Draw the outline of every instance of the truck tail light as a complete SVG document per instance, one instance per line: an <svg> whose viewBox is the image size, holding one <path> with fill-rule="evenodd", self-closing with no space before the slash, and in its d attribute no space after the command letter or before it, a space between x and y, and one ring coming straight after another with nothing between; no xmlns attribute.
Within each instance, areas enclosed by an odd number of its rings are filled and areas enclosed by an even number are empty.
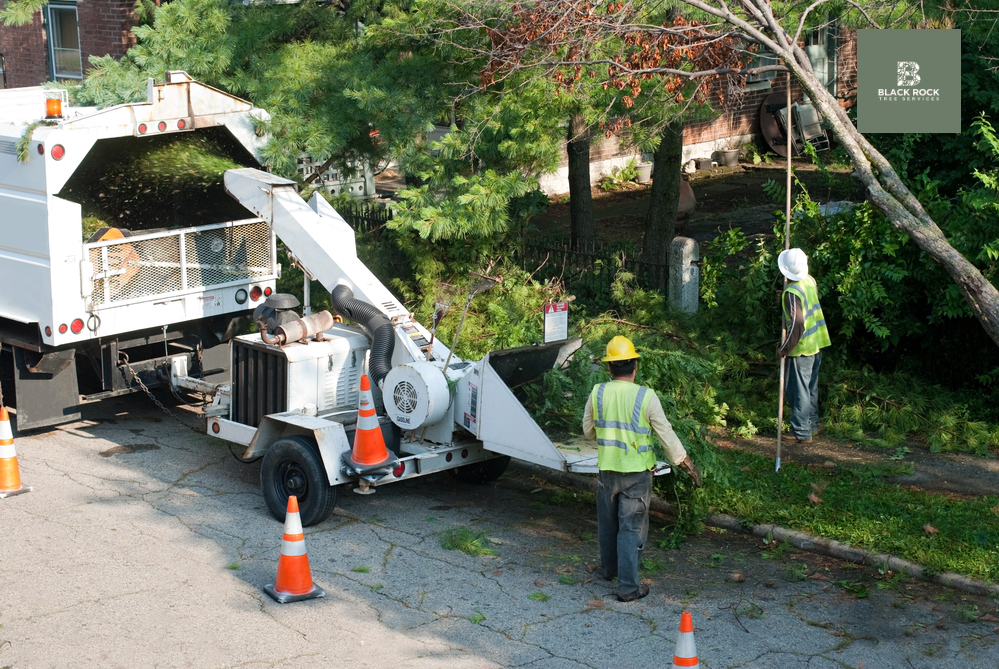
<svg viewBox="0 0 999 669"><path fill-rule="evenodd" d="M138 131L140 134L144 134L147 132L147 128L146 124L143 123L138 125Z"/></svg>
<svg viewBox="0 0 999 669"><path fill-rule="evenodd" d="M44 150L44 145L40 143L37 147L37 151L39 155L44 155L45 149Z"/></svg>
<svg viewBox="0 0 999 669"><path fill-rule="evenodd" d="M53 159L57 160L61 160L65 154L65 150L63 146L59 144L57 144L51 148L51 155Z"/></svg>
<svg viewBox="0 0 999 669"><path fill-rule="evenodd" d="M79 334L83 330L84 324L82 320L78 318L72 321L70 328L73 334Z"/></svg>
<svg viewBox="0 0 999 669"><path fill-rule="evenodd" d="M241 288L235 294L235 299L238 304L244 304L247 300L248 294L246 290Z"/></svg>
<svg viewBox="0 0 999 669"><path fill-rule="evenodd" d="M258 286L253 286L250 291L250 296L251 300L255 301L259 300L262 294L262 289Z"/></svg>
<svg viewBox="0 0 999 669"><path fill-rule="evenodd" d="M271 287L266 287L263 292L264 295L269 297L272 293L273 292Z"/></svg>
<svg viewBox="0 0 999 669"><path fill-rule="evenodd" d="M158 130L162 132L162 131L166 131L167 125L165 121L160 121L157 126Z"/></svg>
<svg viewBox="0 0 999 669"><path fill-rule="evenodd" d="M58 328L59 333L61 334L65 334L68 330L68 326L65 324L61 324Z"/></svg>
<svg viewBox="0 0 999 669"><path fill-rule="evenodd" d="M49 337L52 335L52 331L51 326L46 326L44 330L46 336Z"/></svg>
<svg viewBox="0 0 999 669"><path fill-rule="evenodd" d="M182 130L186 128L186 121L183 119L181 119L177 121L177 128Z"/></svg>
<svg viewBox="0 0 999 669"><path fill-rule="evenodd" d="M401 477L405 470L405 462L400 462L393 470L393 476L397 478Z"/></svg>

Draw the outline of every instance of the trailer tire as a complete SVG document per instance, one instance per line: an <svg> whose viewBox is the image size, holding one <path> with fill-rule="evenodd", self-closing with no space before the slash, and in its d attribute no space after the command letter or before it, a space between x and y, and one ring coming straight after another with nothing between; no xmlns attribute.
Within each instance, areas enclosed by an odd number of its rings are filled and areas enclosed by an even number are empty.
<svg viewBox="0 0 999 669"><path fill-rule="evenodd" d="M291 495L297 495L302 525L307 527L323 522L331 515L336 503L338 489L330 485L318 448L314 440L300 436L291 436L280 439L270 446L265 453L261 465L261 486L268 508L275 519L283 522L286 516L288 500Z"/></svg>
<svg viewBox="0 0 999 669"><path fill-rule="evenodd" d="M462 466L451 470L454 476L460 481L471 484L483 484L491 482L499 478L506 470L509 465L511 460L510 456L499 457Z"/></svg>

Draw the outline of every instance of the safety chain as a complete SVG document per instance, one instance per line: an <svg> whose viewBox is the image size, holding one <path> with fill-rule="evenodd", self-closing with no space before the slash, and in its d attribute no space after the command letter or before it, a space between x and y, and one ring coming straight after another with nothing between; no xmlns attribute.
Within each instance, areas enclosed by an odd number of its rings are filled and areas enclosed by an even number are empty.
<svg viewBox="0 0 999 669"><path fill-rule="evenodd" d="M206 434L206 432L198 429L188 424L159 401L150 390L143 382L134 368L130 365L127 354L123 352L118 353L123 359L122 361L132 375L133 378L152 401L157 406L166 414L174 419L174 420L187 429L197 434Z"/></svg>

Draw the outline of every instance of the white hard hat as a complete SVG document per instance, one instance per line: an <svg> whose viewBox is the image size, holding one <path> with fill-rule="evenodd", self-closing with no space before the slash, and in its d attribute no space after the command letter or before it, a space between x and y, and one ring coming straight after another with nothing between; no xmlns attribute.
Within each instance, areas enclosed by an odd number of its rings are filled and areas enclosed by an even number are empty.
<svg viewBox="0 0 999 669"><path fill-rule="evenodd" d="M791 281L800 281L808 276L808 262L805 254L800 248L792 248L787 250L782 251L778 257L778 266L781 273Z"/></svg>

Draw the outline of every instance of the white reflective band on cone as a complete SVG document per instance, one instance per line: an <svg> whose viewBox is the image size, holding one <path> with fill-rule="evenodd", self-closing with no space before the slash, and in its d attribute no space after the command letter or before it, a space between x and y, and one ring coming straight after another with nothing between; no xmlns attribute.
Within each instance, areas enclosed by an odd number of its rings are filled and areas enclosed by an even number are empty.
<svg viewBox="0 0 999 669"><path fill-rule="evenodd" d="M282 545L281 554L285 556L292 557L302 556L307 554L304 540L300 540L292 541L284 540Z"/></svg>
<svg viewBox="0 0 999 669"><path fill-rule="evenodd" d="M0 440L8 441L13 439L13 437L9 421L0 421Z"/></svg>
<svg viewBox="0 0 999 669"><path fill-rule="evenodd" d="M376 415L374 414L369 416L359 415L356 427L359 430L367 430L380 429L379 423Z"/></svg>
<svg viewBox="0 0 999 669"><path fill-rule="evenodd" d="M0 444L0 459L6 459L15 458L16 456L15 448L13 444Z"/></svg>
<svg viewBox="0 0 999 669"><path fill-rule="evenodd" d="M286 513L286 518L284 530L284 534L303 534L303 529L300 518L300 512L292 512L287 514Z"/></svg>

